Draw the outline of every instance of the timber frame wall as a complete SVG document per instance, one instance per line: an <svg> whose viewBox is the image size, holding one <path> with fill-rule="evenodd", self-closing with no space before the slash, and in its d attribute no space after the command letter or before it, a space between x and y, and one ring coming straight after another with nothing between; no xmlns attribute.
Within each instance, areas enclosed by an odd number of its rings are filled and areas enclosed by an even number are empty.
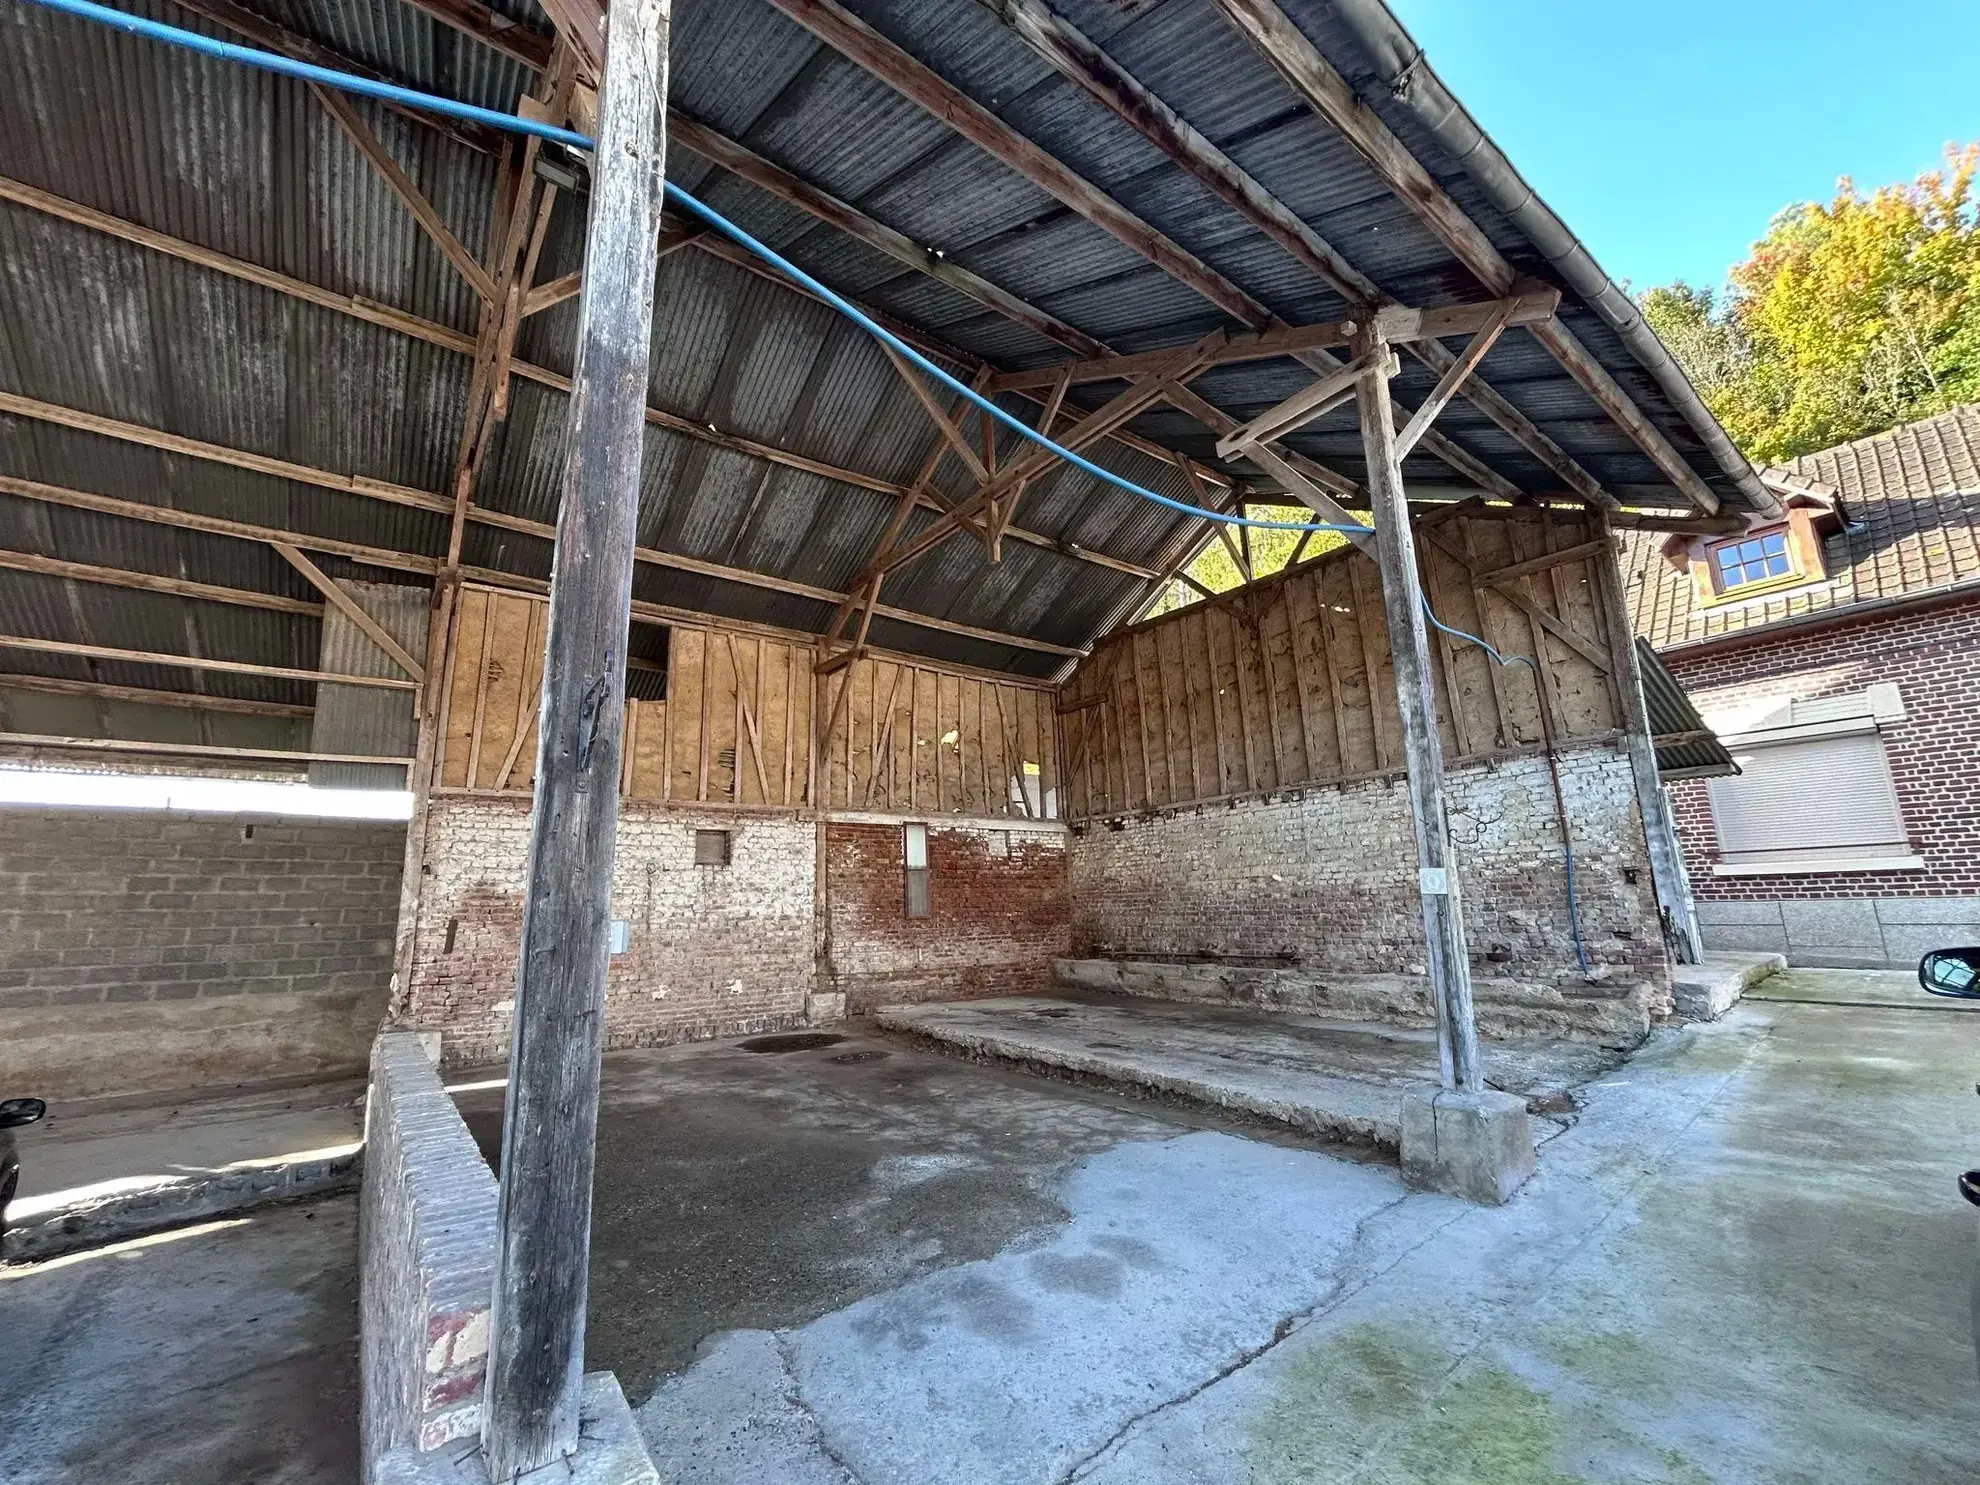
<svg viewBox="0 0 1980 1485"><path fill-rule="evenodd" d="M1358 550L1344 547L1250 585L1125 629L1101 641L1064 685L1058 705L1066 783L1062 814L1074 823L1401 773L1405 766L1379 572ZM1628 726L1627 675L1614 656L1630 637L1616 632L1602 597L1603 566L1615 560L1596 517L1549 511L1519 517L1453 508L1415 523L1416 547L1426 596L1436 617L1534 665L1497 665L1476 645L1432 630L1439 732L1447 760L1458 763L1544 749L1549 733L1562 745L1614 738Z"/></svg>
<svg viewBox="0 0 1980 1485"><path fill-rule="evenodd" d="M712 621L669 624L665 699L628 701L621 787L623 799L716 808L887 812L907 815L1036 818L1049 809L1058 786L1051 687L1044 683L871 654L826 675L814 676L815 649L796 640ZM537 596L464 584L437 722L440 744L433 778L437 792L529 796L533 784L547 601Z"/></svg>

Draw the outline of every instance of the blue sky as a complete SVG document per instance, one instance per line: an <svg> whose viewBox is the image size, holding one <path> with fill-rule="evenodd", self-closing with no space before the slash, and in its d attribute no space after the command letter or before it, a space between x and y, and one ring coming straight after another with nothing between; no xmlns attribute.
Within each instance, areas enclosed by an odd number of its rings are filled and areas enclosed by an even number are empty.
<svg viewBox="0 0 1980 1485"><path fill-rule="evenodd" d="M1678 278L1717 285L1783 205L1831 196L1837 176L1850 174L1861 188L1908 179L1939 164L1946 142L1980 139L1980 0L1498 0L1388 0L1443 79L1612 276L1641 288Z"/></svg>

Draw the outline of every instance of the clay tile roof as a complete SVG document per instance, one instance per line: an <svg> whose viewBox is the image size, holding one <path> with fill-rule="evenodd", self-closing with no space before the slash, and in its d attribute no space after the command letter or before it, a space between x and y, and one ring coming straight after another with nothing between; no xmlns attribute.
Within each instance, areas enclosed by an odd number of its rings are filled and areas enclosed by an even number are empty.
<svg viewBox="0 0 1980 1485"><path fill-rule="evenodd" d="M1845 527L1826 536L1823 549L1828 581L1745 604L1702 609L1694 605L1691 578L1662 557L1663 534L1639 531L1624 532L1623 572L1636 631L1661 650L1859 604L1921 594L1980 580L1980 404L1971 404L1894 430L1805 456L1761 473L1763 480L1784 496L1796 492L1833 503Z"/></svg>

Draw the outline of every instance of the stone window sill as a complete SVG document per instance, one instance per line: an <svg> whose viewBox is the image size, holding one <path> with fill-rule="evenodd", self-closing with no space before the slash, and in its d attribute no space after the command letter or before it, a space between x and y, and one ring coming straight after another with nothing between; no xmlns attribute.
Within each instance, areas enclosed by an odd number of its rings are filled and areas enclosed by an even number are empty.
<svg viewBox="0 0 1980 1485"><path fill-rule="evenodd" d="M1921 855L1866 858L1840 857L1801 861L1789 864L1718 864L1713 866L1712 874L1716 877L1775 875L1781 876L1823 874L1852 871L1867 872L1921 870L1925 864Z"/></svg>

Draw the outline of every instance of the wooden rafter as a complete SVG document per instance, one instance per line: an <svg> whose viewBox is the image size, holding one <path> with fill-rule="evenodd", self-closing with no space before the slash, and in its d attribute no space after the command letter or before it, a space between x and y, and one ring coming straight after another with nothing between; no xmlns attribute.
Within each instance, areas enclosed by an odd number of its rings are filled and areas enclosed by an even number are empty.
<svg viewBox="0 0 1980 1485"><path fill-rule="evenodd" d="M1214 0L1233 26L1267 59L1292 91L1333 127L1398 198L1403 201L1492 294L1505 295L1512 291L1519 275L1490 240L1273 0ZM1613 421L1631 437L1681 493L1707 514L1717 513L1719 499L1587 348L1557 319L1532 325L1531 332Z"/></svg>
<svg viewBox="0 0 1980 1485"><path fill-rule="evenodd" d="M406 766L415 761L411 757L315 752L216 745L0 732L0 746L37 748L49 750L95 752L121 752L175 756L193 756L252 761L316 762Z"/></svg>
<svg viewBox="0 0 1980 1485"><path fill-rule="evenodd" d="M1422 402L1395 439L1395 457L1402 460L1429 429L1432 422L1458 393L1503 332L1510 320L1510 312L1502 312L1478 330L1464 350L1444 373L1430 395Z"/></svg>
<svg viewBox="0 0 1980 1485"><path fill-rule="evenodd" d="M452 502L432 493L357 476L347 476L170 434L1 392L0 411L57 422L148 446L437 513L452 513ZM847 596L837 590L641 546L634 554L640 562L834 604ZM922 627L1046 653L1076 655L1083 650L882 605L875 610L882 616ZM269 542L287 540L306 550L329 551L361 561L428 572L453 564L266 528L257 528ZM93 508L154 508L48 485L40 489L84 497L81 501L31 493L38 483L0 475L0 493L22 493L64 504L94 503ZM553 525L470 505L467 520L548 541L555 538ZM243 523L214 522L206 518L178 519L189 514L170 510L159 518L214 531L228 525L245 530Z"/></svg>

